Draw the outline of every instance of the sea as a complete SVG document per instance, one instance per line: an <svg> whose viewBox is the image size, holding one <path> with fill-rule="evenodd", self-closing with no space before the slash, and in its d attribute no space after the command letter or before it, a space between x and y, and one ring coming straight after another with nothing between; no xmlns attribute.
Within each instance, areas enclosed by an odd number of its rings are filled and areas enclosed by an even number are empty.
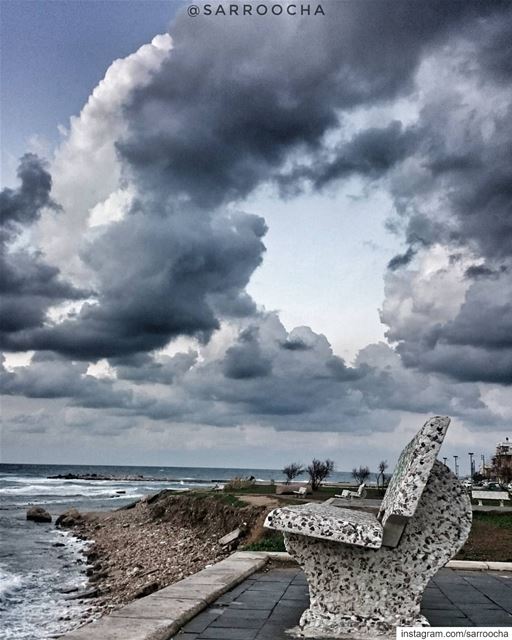
<svg viewBox="0 0 512 640"><path fill-rule="evenodd" d="M76 595L87 587L86 568L83 553L87 544L56 528L54 522L57 516L73 506L82 512L116 509L145 496L167 488L182 491L192 488L211 487L237 477L253 477L258 481L283 480L282 472L274 469L251 469L229 468L59 465L0 464L0 637L4 640L50 640L73 628L88 608L87 601L76 599ZM53 523L37 523L26 520L26 510L33 505L41 506L52 515ZM69 474L112 478L107 480L83 480L49 477ZM350 481L350 473L335 471L329 480L343 482Z"/></svg>

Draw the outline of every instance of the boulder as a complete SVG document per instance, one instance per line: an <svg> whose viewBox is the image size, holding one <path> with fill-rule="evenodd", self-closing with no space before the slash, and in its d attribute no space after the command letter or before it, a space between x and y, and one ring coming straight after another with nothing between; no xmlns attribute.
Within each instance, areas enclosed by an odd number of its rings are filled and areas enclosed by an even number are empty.
<svg viewBox="0 0 512 640"><path fill-rule="evenodd" d="M82 516L76 508L71 508L58 516L55 523L57 527L67 528L71 527L75 525L82 520Z"/></svg>
<svg viewBox="0 0 512 640"><path fill-rule="evenodd" d="M46 510L41 507L37 507L33 506L35 507L31 507L27 510L26 519L36 522L52 522L52 516Z"/></svg>

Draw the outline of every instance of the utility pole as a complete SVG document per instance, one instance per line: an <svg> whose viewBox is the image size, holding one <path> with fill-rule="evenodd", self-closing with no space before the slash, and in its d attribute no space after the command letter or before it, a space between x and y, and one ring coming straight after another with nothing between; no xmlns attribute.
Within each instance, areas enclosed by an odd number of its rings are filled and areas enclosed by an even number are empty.
<svg viewBox="0 0 512 640"><path fill-rule="evenodd" d="M485 458L484 454L481 454L482 473L482 475L485 475Z"/></svg>
<svg viewBox="0 0 512 640"><path fill-rule="evenodd" d="M459 473L458 462L458 455L453 455L455 463L454 465L455 469L455 474L458 478Z"/></svg>
<svg viewBox="0 0 512 640"><path fill-rule="evenodd" d="M473 458L474 454L473 452L469 452L468 454L470 458L470 477L472 480L475 472L474 467L474 462Z"/></svg>

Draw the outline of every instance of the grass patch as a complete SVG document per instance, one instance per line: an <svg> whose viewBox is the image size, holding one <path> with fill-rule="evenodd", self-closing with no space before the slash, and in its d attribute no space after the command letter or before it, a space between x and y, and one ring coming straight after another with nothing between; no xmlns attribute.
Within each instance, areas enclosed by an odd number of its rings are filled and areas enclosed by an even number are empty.
<svg viewBox="0 0 512 640"><path fill-rule="evenodd" d="M245 507L248 505L240 500L234 495L231 493L216 492L200 490L192 490L175 493L175 497L185 497L196 500L213 499L221 503L236 507Z"/></svg>
<svg viewBox="0 0 512 640"><path fill-rule="evenodd" d="M472 527L468 540L457 556L458 559L469 560L496 561L501 561L508 562L512 561L512 513L486 512L474 512Z"/></svg>
<svg viewBox="0 0 512 640"><path fill-rule="evenodd" d="M225 488L224 491L228 490L227 491L232 494L238 494L242 495L253 494L257 495L266 494L275 494L275 485L269 485L253 485L248 487L240 488L232 489L234 488Z"/></svg>
<svg viewBox="0 0 512 640"><path fill-rule="evenodd" d="M241 488L226 487L223 492L234 495L274 495L276 492L276 485L266 484L259 484ZM308 494L305 499L311 499L324 500L333 497L337 494L341 494L342 487L322 486L312 494ZM366 488L366 497L372 499L378 499L382 498L384 494L384 490L373 487ZM356 491L358 486L352 485L345 485L350 486L350 490Z"/></svg>
<svg viewBox="0 0 512 640"><path fill-rule="evenodd" d="M284 544L284 540L282 534L275 534L262 538L257 541L244 546L243 549L245 551L255 551L278 552L282 552L286 551Z"/></svg>
<svg viewBox="0 0 512 640"><path fill-rule="evenodd" d="M507 529L512 529L512 513L483 512L473 512L473 520L495 526L495 527Z"/></svg>
<svg viewBox="0 0 512 640"><path fill-rule="evenodd" d="M246 507L247 504L240 500L234 495L230 494L218 494L214 497L221 502L236 507Z"/></svg>

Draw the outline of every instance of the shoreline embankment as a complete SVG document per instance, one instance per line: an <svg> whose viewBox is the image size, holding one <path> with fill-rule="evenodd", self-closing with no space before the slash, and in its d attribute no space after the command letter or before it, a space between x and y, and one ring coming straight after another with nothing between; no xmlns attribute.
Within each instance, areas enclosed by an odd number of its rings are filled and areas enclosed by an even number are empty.
<svg viewBox="0 0 512 640"><path fill-rule="evenodd" d="M245 541L263 522L267 508L230 502L224 494L217 495L211 492L191 492L187 494L165 490L115 511L81 513L74 509L69 510L58 518L56 524L76 537L89 543L85 550L87 585L84 591L73 596L87 601L87 619L81 620L83 624L113 611L121 606L183 579L228 556L234 547L220 542L223 537L236 529L241 529L235 545Z"/></svg>

